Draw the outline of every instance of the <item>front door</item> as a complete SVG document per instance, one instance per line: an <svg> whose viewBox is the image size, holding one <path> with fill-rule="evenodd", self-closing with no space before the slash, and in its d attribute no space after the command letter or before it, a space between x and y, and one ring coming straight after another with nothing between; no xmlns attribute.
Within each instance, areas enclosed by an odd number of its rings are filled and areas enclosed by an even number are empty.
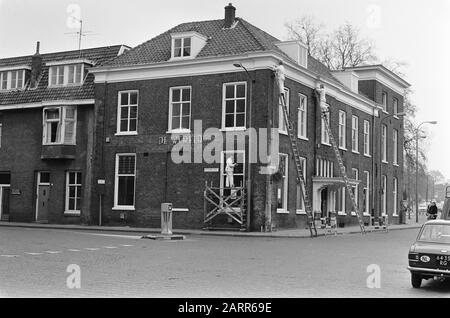
<svg viewBox="0 0 450 318"><path fill-rule="evenodd" d="M36 213L36 222L48 222L48 212L49 212L48 208L50 193L50 174L47 172L39 172L37 178L37 190Z"/></svg>
<svg viewBox="0 0 450 318"><path fill-rule="evenodd" d="M0 173L0 220L3 221L9 221L9 207L10 187L10 180L11 178L10 173Z"/></svg>
<svg viewBox="0 0 450 318"><path fill-rule="evenodd" d="M321 214L323 218L328 217L328 189L326 188L321 191Z"/></svg>

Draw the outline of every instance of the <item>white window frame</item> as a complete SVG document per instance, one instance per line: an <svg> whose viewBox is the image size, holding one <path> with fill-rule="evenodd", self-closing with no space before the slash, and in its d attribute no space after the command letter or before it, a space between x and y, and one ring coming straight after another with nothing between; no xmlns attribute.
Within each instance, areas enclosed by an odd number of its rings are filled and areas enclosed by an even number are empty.
<svg viewBox="0 0 450 318"><path fill-rule="evenodd" d="M321 143L324 145L331 146L330 141L330 137L327 131L325 126L325 122L322 115L321 116ZM330 121L330 111L325 113L327 117L327 122L328 120L329 125L332 125L331 124ZM330 109L330 105L326 104L328 108L329 109ZM330 128L331 130L331 126L330 126Z"/></svg>
<svg viewBox="0 0 450 318"><path fill-rule="evenodd" d="M305 203L302 194L301 196L302 187L300 183L298 183L296 193L297 197L296 204L296 213L299 214L306 214L306 212ZM307 178L306 180L307 172L307 159L303 157L300 157L300 161L302 166L303 177L305 181L305 186L307 186ZM307 190L306 188L305 191Z"/></svg>
<svg viewBox="0 0 450 318"><path fill-rule="evenodd" d="M363 149L365 157L366 156L371 156L370 151L370 122L366 120L364 120L364 149Z"/></svg>
<svg viewBox="0 0 450 318"><path fill-rule="evenodd" d="M82 172L80 171L67 171L66 174L66 189L65 206L65 210L64 214L76 215L80 215L81 213L81 206L79 207L76 206L76 209L74 210L69 209L70 189L70 187L75 187L75 206L76 204L76 199L80 197L80 201L81 205L83 187L82 183ZM80 174L81 176L81 183L78 183L70 184L70 174L76 174L75 182L76 182L78 178L78 174ZM78 187L82 188L81 189L81 193L78 193Z"/></svg>
<svg viewBox="0 0 450 318"><path fill-rule="evenodd" d="M347 215L346 210L346 187L344 187L346 186L342 187L340 191L341 191L340 196L341 201L339 202L341 203L339 208L341 209L338 212L338 214L343 215Z"/></svg>
<svg viewBox="0 0 450 318"><path fill-rule="evenodd" d="M288 131L287 126L285 122L284 115L283 106L280 102L279 104L279 123L278 125L279 133L284 135L288 135ZM289 115L290 113L290 92L289 88L284 87L284 93L286 105L288 112Z"/></svg>
<svg viewBox="0 0 450 318"><path fill-rule="evenodd" d="M365 185L364 184L365 198L366 203L365 210L362 212L366 215L370 215L370 173L371 172L367 171L362 172L364 173Z"/></svg>
<svg viewBox="0 0 450 318"><path fill-rule="evenodd" d="M381 154L382 162L384 163L388 163L387 150L387 138L388 130L387 125L383 124L382 127L381 146Z"/></svg>
<svg viewBox="0 0 450 318"><path fill-rule="evenodd" d="M398 216L398 180L395 176L393 179L393 216Z"/></svg>
<svg viewBox="0 0 450 318"><path fill-rule="evenodd" d="M388 113L388 96L387 92L384 92L383 90L382 95L382 102L383 112Z"/></svg>
<svg viewBox="0 0 450 318"><path fill-rule="evenodd" d="M382 216L387 216L387 177L386 175L382 175Z"/></svg>
<svg viewBox="0 0 450 318"><path fill-rule="evenodd" d="M77 127L77 107L73 106L60 106L56 107L45 107L43 110L43 138L42 145L76 145ZM49 142L47 137L47 126L49 122L56 122L56 120L46 120L46 110L58 110L59 114L59 118L58 120L60 127L59 135L60 139L59 142ZM72 140L67 142L66 143L65 136L66 132L67 122L73 122L74 127L73 130ZM74 112L74 119L67 119L66 115L68 109L72 109Z"/></svg>
<svg viewBox="0 0 450 318"><path fill-rule="evenodd" d="M354 115L352 117L352 152L359 154L359 117Z"/></svg>
<svg viewBox="0 0 450 318"><path fill-rule="evenodd" d="M339 129L338 134L339 148L343 150L347 150L346 147L346 124L347 118L346 120L347 115L345 111L341 110L339 110Z"/></svg>
<svg viewBox="0 0 450 318"><path fill-rule="evenodd" d="M308 124L307 126L308 116L308 100L307 96L300 93L299 94L299 99L298 120L298 138L300 139L307 140L308 142L307 132Z"/></svg>
<svg viewBox="0 0 450 318"><path fill-rule="evenodd" d="M173 37L172 40L172 59L179 59L188 58L192 58L193 41L193 37L189 36L180 36L176 37ZM176 50L175 44L177 40L181 40L181 54L180 56L176 56L175 53L175 48ZM185 47L189 47L189 55L185 55L184 52ZM185 40L188 39L190 40L190 44L189 46L185 46Z"/></svg>
<svg viewBox="0 0 450 318"><path fill-rule="evenodd" d="M136 135L138 134L139 118L139 101L140 95L139 90L128 90L124 91L118 91L117 116L117 121L116 136L121 136ZM127 131L121 131L121 123L122 119L121 114L121 108L128 108L127 127ZM130 116L132 107L136 107L136 130L130 130L130 124L131 120ZM128 94L128 105L121 105L121 98L122 94ZM137 94L137 104L131 104L130 101L131 100L130 96L135 93Z"/></svg>
<svg viewBox="0 0 450 318"><path fill-rule="evenodd" d="M222 131L239 131L246 130L247 124L247 98L248 94L247 87L247 82L232 82L223 84L222 94ZM234 110L234 127L226 127L226 102L231 100L235 101ZM245 100L244 125L242 126L236 126L236 113L237 107L236 100ZM226 88L229 86L234 86L235 97L227 99L226 96ZM236 97L237 90L238 85L245 85L245 97Z"/></svg>
<svg viewBox="0 0 450 318"><path fill-rule="evenodd" d="M85 71L85 63L74 63L76 64L58 65L53 65L49 67L48 84L49 88L50 87L77 86L83 85L85 77L84 75ZM79 76L80 82L69 83L69 78L70 68L75 68L74 75L74 79L78 78L76 70L80 65L81 68ZM55 71L56 71L56 83L52 83L52 79ZM63 75L60 74L62 69ZM62 83L60 80L62 77Z"/></svg>
<svg viewBox="0 0 450 318"><path fill-rule="evenodd" d="M136 197L136 182L137 176L136 172L137 168L137 158L136 153L118 153L117 155L116 153L115 171L115 175L114 198L114 205L113 210L135 211ZM132 205L122 206L118 204L118 194L119 178L122 177L130 177L130 176L134 177L134 204ZM132 156L135 158L134 173L135 174L120 174L119 176L119 158L122 157L126 157L128 156Z"/></svg>
<svg viewBox="0 0 450 318"><path fill-rule="evenodd" d="M280 208L277 207L277 213L280 214L289 214L288 206L288 202L289 182L289 155L284 153L279 153L280 158L281 157L285 157L286 161L285 168L285 174L283 182L284 182L284 188L285 190L283 194L283 206L284 207ZM278 192L277 194L277 201L278 199Z"/></svg>
<svg viewBox="0 0 450 318"><path fill-rule="evenodd" d="M26 70L13 70L9 71L1 71L0 74L0 91L15 90L20 90L24 88L26 83L25 82ZM13 83L13 72L15 75L15 82L13 86ZM19 77L20 79L19 73L21 76L21 85L19 85ZM3 88L3 83L6 82L6 88Z"/></svg>
<svg viewBox="0 0 450 318"><path fill-rule="evenodd" d="M352 188L354 189L354 195L356 206L359 207L359 185L357 184L353 185L352 184ZM359 170L355 168L352 168L352 175L354 176L354 180L359 180ZM352 204L352 209L354 208ZM357 212L355 211L351 210L353 211L351 212Z"/></svg>
<svg viewBox="0 0 450 318"><path fill-rule="evenodd" d="M393 112L394 116L393 117L398 119L398 115L397 117L398 111L398 105L399 101L398 99L394 97L393 100Z"/></svg>
<svg viewBox="0 0 450 318"><path fill-rule="evenodd" d="M393 164L396 166L398 166L398 131L397 129L393 129Z"/></svg>
<svg viewBox="0 0 450 318"><path fill-rule="evenodd" d="M180 86L178 87L172 87L170 88L169 99L169 112L168 133L190 133L191 131L191 127L192 105L192 86ZM173 110L174 104L180 105L180 127L181 125L183 116L182 115L183 104L189 104L189 127L188 129L182 128L178 128L174 129L172 126L172 122ZM173 101L173 91L176 90L181 90L180 95L181 100L182 96L183 90L189 90L190 92L190 97L189 101Z"/></svg>

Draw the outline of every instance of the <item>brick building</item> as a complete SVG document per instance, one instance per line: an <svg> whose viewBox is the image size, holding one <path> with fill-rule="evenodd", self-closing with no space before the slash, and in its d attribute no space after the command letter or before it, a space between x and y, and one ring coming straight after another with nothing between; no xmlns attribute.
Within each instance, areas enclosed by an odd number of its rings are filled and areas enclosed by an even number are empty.
<svg viewBox="0 0 450 318"><path fill-rule="evenodd" d="M242 220L243 226L255 231L268 222L275 228L305 227L306 217L300 189L296 183L295 166L279 103L273 67L283 60L286 71L286 89L291 118L297 127L299 147L304 163L308 191L311 195L314 211L324 217L337 212L339 223L351 224L357 221L347 194L327 135L321 122L320 111L316 103L315 89L318 83L325 84L330 109L331 129L339 144L347 172L351 178L358 204L368 220L370 216L389 215L390 222L397 223L402 180L403 151L403 120L394 115L403 111L403 95L408 83L380 65L360 67L333 72L307 54L305 46L295 41L282 42L241 18L235 18L235 8L231 4L225 8L225 19L181 24L93 70L95 77L96 122L93 179L90 209L93 223L101 218L105 223L156 227L160 226L160 204L165 201L174 203L174 228L205 228L205 215L211 208L204 198L206 186L215 187L226 197L226 161L231 156L238 163L233 174L235 187L242 186L249 194L249 214ZM243 145L218 151L215 163L191 162L196 155L195 149L203 150L209 144L204 132L211 127L219 128L223 140L245 136L250 129L279 129L279 172L271 177L260 173L264 163L248 163L249 156L262 150L250 148L249 137ZM172 140L181 138L195 150L182 152L186 159L181 165L173 161L174 146ZM222 227L240 226L229 213L218 217L207 224ZM202 127L195 126L200 119Z"/></svg>
<svg viewBox="0 0 450 318"><path fill-rule="evenodd" d="M89 69L117 56L124 51L125 46L116 46L47 54L39 54L39 43L34 56L26 56L0 59L0 215L2 221L25 222L77 223L89 221L89 205L91 192L93 137L95 127L94 114L94 79Z"/></svg>

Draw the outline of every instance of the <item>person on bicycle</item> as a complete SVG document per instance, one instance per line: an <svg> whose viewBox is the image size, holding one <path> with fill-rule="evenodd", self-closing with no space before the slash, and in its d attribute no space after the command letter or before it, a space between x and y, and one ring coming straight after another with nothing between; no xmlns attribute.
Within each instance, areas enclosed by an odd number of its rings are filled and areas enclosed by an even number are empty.
<svg viewBox="0 0 450 318"><path fill-rule="evenodd" d="M435 219L437 218L438 210L435 202L434 201L428 206L427 213L428 219Z"/></svg>

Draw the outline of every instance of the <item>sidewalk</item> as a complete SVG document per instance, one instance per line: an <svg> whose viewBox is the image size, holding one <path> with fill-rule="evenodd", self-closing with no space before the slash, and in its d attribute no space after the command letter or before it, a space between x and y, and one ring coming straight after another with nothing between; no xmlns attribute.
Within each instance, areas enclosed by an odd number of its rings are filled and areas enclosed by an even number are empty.
<svg viewBox="0 0 450 318"><path fill-rule="evenodd" d="M103 226L64 225L54 224L23 223L5 222L0 222L0 227L16 227L27 228L50 229L89 231L122 232L146 234L156 234L160 233L160 229L148 228L121 227ZM193 230L181 230L173 229L174 234L187 235L227 236L236 237L254 237L277 238L310 238L310 233L308 229L300 229L280 230L272 232L249 232L227 231L215 231ZM421 227L425 220L420 219L418 224L415 223L415 219L411 217L411 220L407 220L409 224L399 225L390 225L388 229L389 231L396 230L417 229ZM338 235L359 234L360 230L359 226L349 226L342 228L338 228L337 233ZM372 227L366 227L366 232L385 232L385 230L381 229L376 230ZM318 229L318 236L326 236L325 230ZM334 235L334 233L330 233L329 235Z"/></svg>

